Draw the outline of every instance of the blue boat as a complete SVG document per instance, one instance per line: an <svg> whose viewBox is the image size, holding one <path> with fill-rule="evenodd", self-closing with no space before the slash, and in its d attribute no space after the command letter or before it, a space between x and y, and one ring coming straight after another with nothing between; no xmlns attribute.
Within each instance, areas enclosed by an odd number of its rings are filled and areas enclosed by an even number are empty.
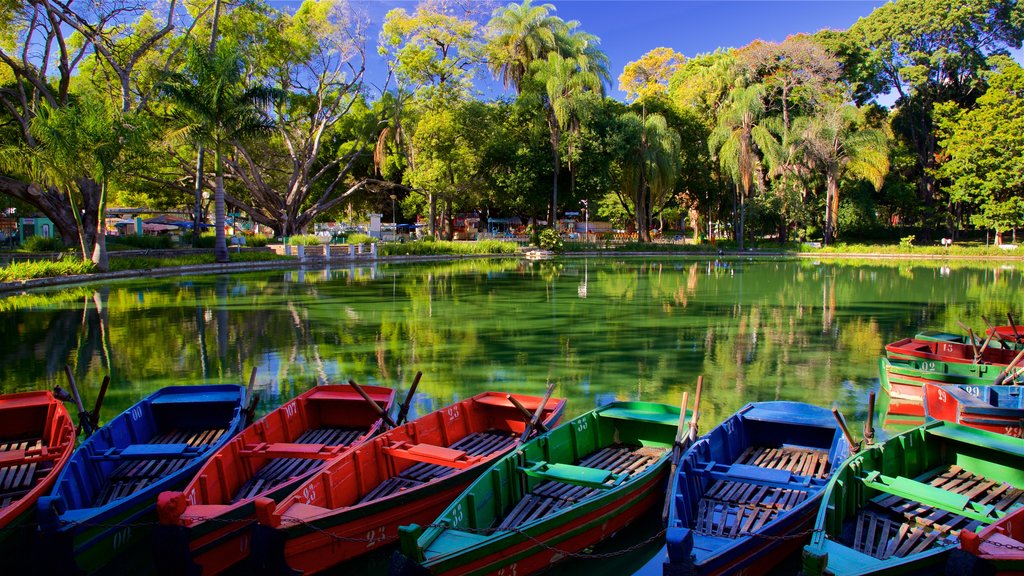
<svg viewBox="0 0 1024 576"><path fill-rule="evenodd" d="M112 420L82 444L57 478L52 494L38 500L39 534L46 554L40 555L41 573L93 574L138 542L146 539L156 521L155 503L158 493L181 487L211 454L242 429L245 388L237 385L168 386L153 393Z"/></svg>
<svg viewBox="0 0 1024 576"><path fill-rule="evenodd" d="M796 402L760 402L748 404L697 441L681 457L672 487L666 536L668 555L663 566L664 576L748 573L766 573L779 561L805 543L807 536L800 536L812 523L824 489L833 473L849 454L849 445L829 409Z"/></svg>

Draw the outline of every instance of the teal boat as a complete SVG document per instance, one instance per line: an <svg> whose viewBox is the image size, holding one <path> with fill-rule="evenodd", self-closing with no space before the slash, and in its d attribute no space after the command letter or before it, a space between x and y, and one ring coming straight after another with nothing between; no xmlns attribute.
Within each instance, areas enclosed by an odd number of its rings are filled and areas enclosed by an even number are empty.
<svg viewBox="0 0 1024 576"><path fill-rule="evenodd" d="M427 527L413 525L400 528L401 553L394 558L390 574L530 574L549 569L555 563L614 534L648 510L662 503L669 460L680 416L678 407L642 402L614 402L579 417L527 443L496 462Z"/></svg>
<svg viewBox="0 0 1024 576"><path fill-rule="evenodd" d="M881 443L876 444L847 459L829 483L817 516L811 543L804 548L803 567L806 576L834 575L903 574L941 570L950 552L956 548L958 534L964 530L978 531L1024 505L1024 443L1019 439L942 421L933 421Z"/></svg>

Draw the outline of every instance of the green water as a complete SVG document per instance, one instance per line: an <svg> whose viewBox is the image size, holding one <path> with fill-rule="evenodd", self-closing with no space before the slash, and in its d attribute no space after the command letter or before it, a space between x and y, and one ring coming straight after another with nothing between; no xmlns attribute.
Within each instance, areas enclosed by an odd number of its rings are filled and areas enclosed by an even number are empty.
<svg viewBox="0 0 1024 576"><path fill-rule="evenodd" d="M784 399L839 407L855 426L866 418L868 393L878 389L876 359L885 343L927 328L961 333L958 320L981 331L984 317L1003 325L1008 311L1020 316L1022 276L1019 265L966 266L908 262L892 264L801 261L601 258L528 262L517 260L469 260L424 264L400 264L113 282L0 298L0 392L65 386L64 365L70 365L88 405L95 396L104 374L112 377L101 419L107 420L153 390L172 383L245 382L255 366L263 413L317 382L347 381L408 387L417 370L424 373L415 407L418 414L486 389L542 394L546 381L557 383L556 395L568 398L566 419L613 399L641 399L678 405L682 390L693 390L698 374L705 378L701 425L706 430L748 401ZM625 559L619 574L643 564L640 556Z"/></svg>

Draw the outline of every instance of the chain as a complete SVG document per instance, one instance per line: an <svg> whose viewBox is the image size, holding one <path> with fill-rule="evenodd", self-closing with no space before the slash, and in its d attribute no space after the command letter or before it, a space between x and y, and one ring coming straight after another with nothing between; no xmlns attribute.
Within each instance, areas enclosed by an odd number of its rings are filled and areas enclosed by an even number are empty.
<svg viewBox="0 0 1024 576"><path fill-rule="evenodd" d="M1011 544L1002 542L998 542L987 538L981 538L982 541L989 545L1012 550L1020 551L1024 551L1024 545L1018 544Z"/></svg>

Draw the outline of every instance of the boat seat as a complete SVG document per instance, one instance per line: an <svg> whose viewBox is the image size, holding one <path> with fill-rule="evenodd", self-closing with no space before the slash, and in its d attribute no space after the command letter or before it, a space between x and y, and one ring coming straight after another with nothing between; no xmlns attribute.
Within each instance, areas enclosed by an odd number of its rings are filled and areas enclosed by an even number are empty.
<svg viewBox="0 0 1024 576"><path fill-rule="evenodd" d="M469 456L466 451L423 443L413 444L406 442L396 442L384 448L385 452L395 458L437 465L459 469L465 469L473 466L481 460L482 456Z"/></svg>
<svg viewBox="0 0 1024 576"><path fill-rule="evenodd" d="M775 508L760 505L756 501L746 504L740 504L707 498L702 498L698 505L698 510L692 528L697 534L734 538L747 534L754 533L768 523L774 520L780 510Z"/></svg>
<svg viewBox="0 0 1024 576"><path fill-rule="evenodd" d="M201 453L202 448L182 443L177 444L133 444L122 448L112 447L100 453L91 454L90 458L95 460L148 459L193 458Z"/></svg>
<svg viewBox="0 0 1024 576"><path fill-rule="evenodd" d="M892 477L884 475L876 471L871 471L862 480L864 485L884 493L911 500L932 508L941 510L983 522L991 522L1006 515L1005 511L996 509L992 504L982 504L974 501L966 495L954 492L929 484L905 477Z"/></svg>
<svg viewBox="0 0 1024 576"><path fill-rule="evenodd" d="M909 522L903 522L869 511L860 513L855 520L856 524L853 547L857 551L882 560L892 557L901 557L922 552L934 546L943 546L955 544L955 537L952 531L943 529L932 529Z"/></svg>
<svg viewBox="0 0 1024 576"><path fill-rule="evenodd" d="M674 427L678 426L679 418L678 414L648 412L639 410L633 410L626 408L611 408L599 412L599 417L604 418L626 420L668 425Z"/></svg>
<svg viewBox="0 0 1024 576"><path fill-rule="evenodd" d="M278 443L264 443L248 445L239 451L239 455L245 457L255 457L301 459L329 459L335 457L345 446L332 446L321 444L289 443L282 442Z"/></svg>
<svg viewBox="0 0 1024 576"><path fill-rule="evenodd" d="M592 488L601 489L613 488L621 484L628 478L630 474L617 474L605 469L542 461L536 462L527 462L525 466L520 466L519 470L525 474L532 477Z"/></svg>
<svg viewBox="0 0 1024 576"><path fill-rule="evenodd" d="M698 463L694 468L694 473L717 482L730 482L755 486L762 486L770 488L804 490L825 485L827 480L814 477L797 475L788 470L767 468L745 464L736 463L729 465L722 464L712 461Z"/></svg>
<svg viewBox="0 0 1024 576"><path fill-rule="evenodd" d="M156 435L148 441L149 444L178 444L183 443L194 447L207 445L217 442L221 435L227 431L223 428L214 428L212 429L175 429Z"/></svg>

